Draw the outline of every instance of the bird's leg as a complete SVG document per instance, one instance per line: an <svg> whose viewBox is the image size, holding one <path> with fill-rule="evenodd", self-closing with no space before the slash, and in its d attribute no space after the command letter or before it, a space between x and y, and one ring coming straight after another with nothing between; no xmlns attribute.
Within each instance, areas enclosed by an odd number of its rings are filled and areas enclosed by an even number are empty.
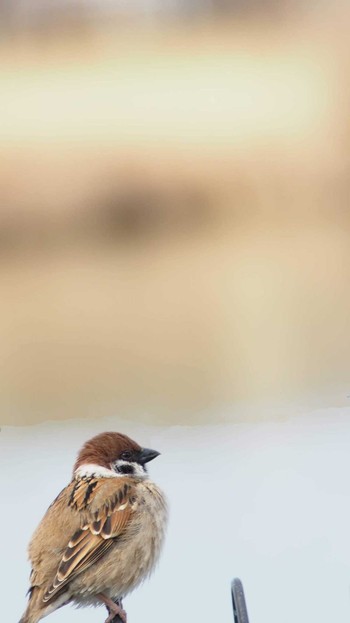
<svg viewBox="0 0 350 623"><path fill-rule="evenodd" d="M108 610L109 614L108 618L106 619L105 623L111 623L117 616L121 619L122 623L127 623L127 615L124 609L123 611L121 599L115 602L102 593L96 594L96 597L105 604Z"/></svg>
<svg viewBox="0 0 350 623"><path fill-rule="evenodd" d="M115 602L122 610L123 608L122 598L120 598L116 600L115 600L114 604Z"/></svg>
<svg viewBox="0 0 350 623"><path fill-rule="evenodd" d="M122 598L118 598L120 599L112 600L112 601L123 610L123 607ZM106 607L108 611L109 614L111 614L111 610L107 604ZM115 622L118 623L118 622L119 621Z"/></svg>

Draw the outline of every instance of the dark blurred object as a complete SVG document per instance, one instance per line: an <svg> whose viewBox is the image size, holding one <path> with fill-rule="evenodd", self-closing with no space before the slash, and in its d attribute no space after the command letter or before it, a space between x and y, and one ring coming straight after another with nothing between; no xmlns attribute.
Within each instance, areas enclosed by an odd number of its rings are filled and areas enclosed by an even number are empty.
<svg viewBox="0 0 350 623"><path fill-rule="evenodd" d="M244 591L242 582L239 578L235 578L231 584L231 590L232 602L234 614L234 623L249 623L249 621L246 603Z"/></svg>
<svg viewBox="0 0 350 623"><path fill-rule="evenodd" d="M172 0L167 2L146 0L140 0L130 3L126 3L122 0L51 0L49 3L45 0L0 0L0 14L2 29L6 29L27 28L36 31L52 30L78 28L90 26L99 21L109 19L121 20L128 19L157 21L161 24L165 19L188 19L226 15L235 16L261 14L269 15L278 13L286 7L292 7L296 4L291 0Z"/></svg>
<svg viewBox="0 0 350 623"><path fill-rule="evenodd" d="M215 220L214 206L210 206L210 199L203 189L189 188L152 189L135 185L123 189L106 191L91 205L82 205L80 210L70 212L64 211L54 218L45 208L32 214L15 210L11 212L4 210L0 215L0 253L11 255L24 252L52 252L63 246L75 245L83 240L95 244L140 242L151 239L156 241L158 237L197 234L202 228L210 225Z"/></svg>

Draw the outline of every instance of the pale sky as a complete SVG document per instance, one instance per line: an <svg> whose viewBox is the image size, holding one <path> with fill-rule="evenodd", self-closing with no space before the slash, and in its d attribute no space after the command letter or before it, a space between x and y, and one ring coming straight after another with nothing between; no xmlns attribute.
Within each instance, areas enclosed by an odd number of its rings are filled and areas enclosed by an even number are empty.
<svg viewBox="0 0 350 623"><path fill-rule="evenodd" d="M153 577L124 601L130 622L157 623L179 623L178 605L183 623L215 620L221 623L233 623L229 581L237 575L244 583L251 620L260 623L346 622L350 615L350 544L349 540L350 508L349 482L350 460L350 409L342 408L310 412L283 422L213 426L159 428L135 425L114 418L56 423L20 428L3 427L0 437L0 486L4 502L0 516L1 564L2 612L5 621L18 621L25 607L29 568L26 558L26 546L30 536L47 507L68 480L76 453L81 443L97 432L114 429L130 434L141 444L158 449L162 454L150 467L151 477L161 485L169 498L171 518L165 550ZM50 623L102 623L105 618L105 609L89 610L65 607L50 616Z"/></svg>

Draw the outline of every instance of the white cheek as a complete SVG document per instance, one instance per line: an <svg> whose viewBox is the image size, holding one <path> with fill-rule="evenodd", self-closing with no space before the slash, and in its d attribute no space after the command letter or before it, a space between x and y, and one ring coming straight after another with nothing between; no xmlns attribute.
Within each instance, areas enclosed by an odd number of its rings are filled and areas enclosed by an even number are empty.
<svg viewBox="0 0 350 623"><path fill-rule="evenodd" d="M104 477L112 478L117 476L120 474L117 474L112 470L96 464L82 464L75 472L75 478L81 478L85 476L89 476Z"/></svg>
<svg viewBox="0 0 350 623"><path fill-rule="evenodd" d="M147 473L144 467L141 465L137 463L134 463L135 470L134 474L138 476L144 477L147 476Z"/></svg>

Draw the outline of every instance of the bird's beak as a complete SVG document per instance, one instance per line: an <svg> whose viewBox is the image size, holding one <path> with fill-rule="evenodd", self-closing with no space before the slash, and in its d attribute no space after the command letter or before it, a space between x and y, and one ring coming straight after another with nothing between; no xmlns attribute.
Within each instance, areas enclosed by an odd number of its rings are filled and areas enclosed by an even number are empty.
<svg viewBox="0 0 350 623"><path fill-rule="evenodd" d="M150 449L146 448L142 448L138 458L138 462L142 465L143 465L148 462L160 455L161 454L157 451Z"/></svg>

